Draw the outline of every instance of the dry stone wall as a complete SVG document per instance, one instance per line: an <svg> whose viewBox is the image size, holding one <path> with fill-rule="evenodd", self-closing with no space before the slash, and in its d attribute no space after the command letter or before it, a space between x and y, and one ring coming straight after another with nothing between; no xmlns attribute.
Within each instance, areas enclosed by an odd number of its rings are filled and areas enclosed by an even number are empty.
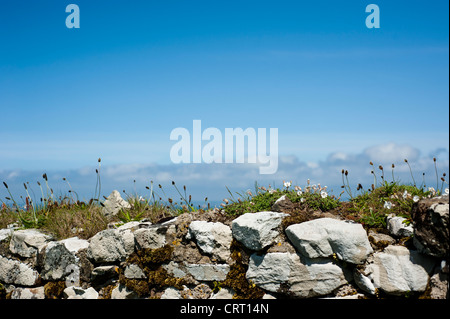
<svg viewBox="0 0 450 319"><path fill-rule="evenodd" d="M37 229L0 229L0 298L27 299L62 298L72 299L185 298L190 299L272 298L350 298L407 297L448 298L448 196L420 201L414 208L412 226L402 223L401 217L391 216L387 218L389 234L364 229L362 225L351 221L325 217L283 227L283 220L288 214L275 211L244 214L232 220L217 210L201 213L184 214L160 224L153 224L145 220L113 225L86 240L75 237L58 241Z"/></svg>

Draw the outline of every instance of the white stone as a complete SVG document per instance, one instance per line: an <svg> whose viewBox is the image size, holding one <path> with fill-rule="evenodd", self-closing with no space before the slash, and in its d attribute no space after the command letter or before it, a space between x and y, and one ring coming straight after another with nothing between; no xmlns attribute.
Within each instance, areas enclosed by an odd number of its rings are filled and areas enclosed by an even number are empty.
<svg viewBox="0 0 450 319"><path fill-rule="evenodd" d="M12 236L13 232L12 230L8 229L0 229L0 242L1 242L8 239Z"/></svg>
<svg viewBox="0 0 450 319"><path fill-rule="evenodd" d="M217 293L210 295L212 296L208 299L233 299L233 297L235 293L233 289L227 287L223 287L225 288L221 288Z"/></svg>
<svg viewBox="0 0 450 319"><path fill-rule="evenodd" d="M271 245L279 234L278 228L284 217L288 216L288 214L265 211L264 212L252 213L246 213L232 221L232 234L234 238L250 249L257 251Z"/></svg>
<svg viewBox="0 0 450 319"><path fill-rule="evenodd" d="M121 197L120 193L116 190L114 190L107 198L103 203L102 213L106 216L109 217L117 215L121 209L127 209L131 208L131 205Z"/></svg>
<svg viewBox="0 0 450 319"><path fill-rule="evenodd" d="M89 245L89 242L86 240L80 239L77 237L73 237L58 241L62 243L63 243L68 250L74 255L83 249L87 249Z"/></svg>
<svg viewBox="0 0 450 319"><path fill-rule="evenodd" d="M98 299L98 293L94 288L90 287L86 289L80 288L82 287L70 286L72 287L65 288L63 292L64 296L68 299Z"/></svg>
<svg viewBox="0 0 450 319"><path fill-rule="evenodd" d="M38 251L50 241L53 239L52 237L43 233L36 229L26 229L22 230L17 230L13 232L10 243L10 251L14 254L16 254L22 257L32 257L37 255Z"/></svg>
<svg viewBox="0 0 450 319"><path fill-rule="evenodd" d="M361 224L329 218L320 218L298 224L292 225L286 228L286 234L294 246L300 253L309 258L330 257L335 253L339 259L355 264L362 264L373 251L365 231Z"/></svg>
<svg viewBox="0 0 450 319"><path fill-rule="evenodd" d="M181 293L177 289L170 287L169 287L165 289L163 294L161 295L160 299L181 299Z"/></svg>
<svg viewBox="0 0 450 319"><path fill-rule="evenodd" d="M0 256L0 282L10 284L25 286L34 286L39 278L39 273L33 269L29 266L16 260L13 260Z"/></svg>
<svg viewBox="0 0 450 319"><path fill-rule="evenodd" d="M194 221L190 223L188 235L186 235L187 239L194 239L199 247L204 253L209 254L220 261L226 261L230 256L230 247L232 240L232 233L230 227L218 222Z"/></svg>
<svg viewBox="0 0 450 319"><path fill-rule="evenodd" d="M246 278L258 286L271 292L281 292L291 294L296 297L305 298L327 295L340 286L347 283L342 269L328 259L315 259L314 262L310 259L301 256L297 254L285 253L270 253L263 255L254 254L250 256L249 268L246 274Z"/></svg>
<svg viewBox="0 0 450 319"><path fill-rule="evenodd" d="M15 288L11 294L11 299L45 299L45 293L43 285L42 287L30 288Z"/></svg>
<svg viewBox="0 0 450 319"><path fill-rule="evenodd" d="M391 235L399 237L408 237L413 235L414 231L413 227L404 223L407 219L402 217L397 216L390 214L387 218L387 227Z"/></svg>
<svg viewBox="0 0 450 319"><path fill-rule="evenodd" d="M432 270L435 264L435 260L427 256L411 250L403 246L398 246L390 245L384 249L384 251L375 253L372 257L368 259L368 262L364 269L359 271L355 276L355 281L361 289L373 294L376 288L380 289L389 294L396 295L401 295L408 292L422 292L426 289L429 278L429 274Z"/></svg>

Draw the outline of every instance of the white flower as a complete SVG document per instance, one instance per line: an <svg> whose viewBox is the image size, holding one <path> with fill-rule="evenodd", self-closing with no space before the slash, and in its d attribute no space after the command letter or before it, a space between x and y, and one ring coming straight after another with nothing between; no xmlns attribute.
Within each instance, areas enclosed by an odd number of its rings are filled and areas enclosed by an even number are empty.
<svg viewBox="0 0 450 319"><path fill-rule="evenodd" d="M269 194L272 194L276 192L276 190L274 189L269 189Z"/></svg>
<svg viewBox="0 0 450 319"><path fill-rule="evenodd" d="M402 196L404 200L405 199L409 196L407 195L409 195L407 191L405 190Z"/></svg>
<svg viewBox="0 0 450 319"><path fill-rule="evenodd" d="M326 198L328 196L327 192L323 191L320 193L320 194L322 198Z"/></svg>
<svg viewBox="0 0 450 319"><path fill-rule="evenodd" d="M303 193L300 189L297 193L298 196L301 196Z"/></svg>
<svg viewBox="0 0 450 319"><path fill-rule="evenodd" d="M449 192L449 188L445 188L445 191L444 189L445 194L447 194L448 196Z"/></svg>
<svg viewBox="0 0 450 319"><path fill-rule="evenodd" d="M389 201L385 201L384 206L384 208L391 209L392 207L392 203Z"/></svg>
<svg viewBox="0 0 450 319"><path fill-rule="evenodd" d="M303 197L300 199L301 203L305 202L307 200Z"/></svg>
<svg viewBox="0 0 450 319"><path fill-rule="evenodd" d="M146 200L141 196L140 195L139 200L140 202L144 202Z"/></svg>
<svg viewBox="0 0 450 319"><path fill-rule="evenodd" d="M433 188L435 187L429 187L428 190L430 192L434 195L436 192L437 191Z"/></svg>
<svg viewBox="0 0 450 319"><path fill-rule="evenodd" d="M413 197L413 201L415 202L418 202L420 198L418 195L416 195Z"/></svg>
<svg viewBox="0 0 450 319"><path fill-rule="evenodd" d="M291 182L284 182L284 187L289 188L291 186Z"/></svg>

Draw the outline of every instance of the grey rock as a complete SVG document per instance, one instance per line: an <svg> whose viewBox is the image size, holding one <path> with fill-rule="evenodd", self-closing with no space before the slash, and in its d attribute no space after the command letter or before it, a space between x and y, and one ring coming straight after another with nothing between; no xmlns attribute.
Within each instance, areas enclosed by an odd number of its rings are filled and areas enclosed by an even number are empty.
<svg viewBox="0 0 450 319"><path fill-rule="evenodd" d="M87 250L87 257L96 263L114 263L122 261L129 255L126 248L125 243L120 233L113 229L108 229L100 232L93 236L89 241L89 246Z"/></svg>
<svg viewBox="0 0 450 319"><path fill-rule="evenodd" d="M77 258L68 250L63 242L51 242L42 249L42 252L39 257L39 263L41 267L41 275L44 280L54 281L63 280L67 275L71 273L74 268L73 266L78 267L77 262Z"/></svg>
<svg viewBox="0 0 450 319"><path fill-rule="evenodd" d="M113 289L111 295L111 299L137 299L138 297L137 293L131 290L130 290L125 286L121 284L120 284L115 288Z"/></svg>
<svg viewBox="0 0 450 319"><path fill-rule="evenodd" d="M230 268L229 264L217 264L219 265L211 264L185 264L186 271L191 275L198 281L221 281L225 280Z"/></svg>
<svg viewBox="0 0 450 319"><path fill-rule="evenodd" d="M124 276L129 279L143 279L147 278L147 277L143 271L138 265L134 264L130 264L126 266L124 272Z"/></svg>
<svg viewBox="0 0 450 319"><path fill-rule="evenodd" d="M382 289L386 294L397 295L401 295L410 292L422 292L426 289L429 278L429 274L437 263L434 259L415 251L402 246L398 246L390 245L384 249L384 251L375 253L368 259L364 269L355 270L355 281L361 289L371 294L375 293L376 289Z"/></svg>
<svg viewBox="0 0 450 319"><path fill-rule="evenodd" d="M168 228L161 227L163 228L157 227L151 227L149 228L143 228L139 229L134 232L135 241L136 241L138 249L155 249L163 247L166 243L165 234Z"/></svg>
<svg viewBox="0 0 450 319"><path fill-rule="evenodd" d="M296 249L302 254L307 257L312 258L329 257L335 253L339 259L355 264L361 264L373 251L365 231L361 224L329 218L320 218L298 224L292 225L286 228L286 234Z"/></svg>
<svg viewBox="0 0 450 319"><path fill-rule="evenodd" d="M284 217L288 216L288 214L265 211L264 212L252 213L246 213L232 221L232 234L234 238L250 249L257 251L262 249L274 243L275 238L280 234L278 229Z"/></svg>
<svg viewBox="0 0 450 319"><path fill-rule="evenodd" d="M202 252L209 254L220 261L226 261L230 256L230 247L232 240L232 233L230 227L227 226L219 222L193 221L189 227L189 231L186 237L188 239L194 239Z"/></svg>
<svg viewBox="0 0 450 319"><path fill-rule="evenodd" d="M246 278L258 286L271 292L278 293L282 293L301 298L306 298L324 295L327 295L340 286L347 283L343 270L329 259L321 258L313 261L298 254L284 253L269 253L264 255L260 255L254 254L250 256L249 268L246 274Z"/></svg>

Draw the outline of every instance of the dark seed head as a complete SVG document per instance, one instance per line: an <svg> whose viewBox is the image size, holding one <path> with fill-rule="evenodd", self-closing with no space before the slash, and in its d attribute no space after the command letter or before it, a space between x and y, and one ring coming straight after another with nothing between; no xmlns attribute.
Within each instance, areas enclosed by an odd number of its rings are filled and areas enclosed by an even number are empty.
<svg viewBox="0 0 450 319"><path fill-rule="evenodd" d="M8 184L7 186L6 182L3 182L4 186L8 189Z"/></svg>

